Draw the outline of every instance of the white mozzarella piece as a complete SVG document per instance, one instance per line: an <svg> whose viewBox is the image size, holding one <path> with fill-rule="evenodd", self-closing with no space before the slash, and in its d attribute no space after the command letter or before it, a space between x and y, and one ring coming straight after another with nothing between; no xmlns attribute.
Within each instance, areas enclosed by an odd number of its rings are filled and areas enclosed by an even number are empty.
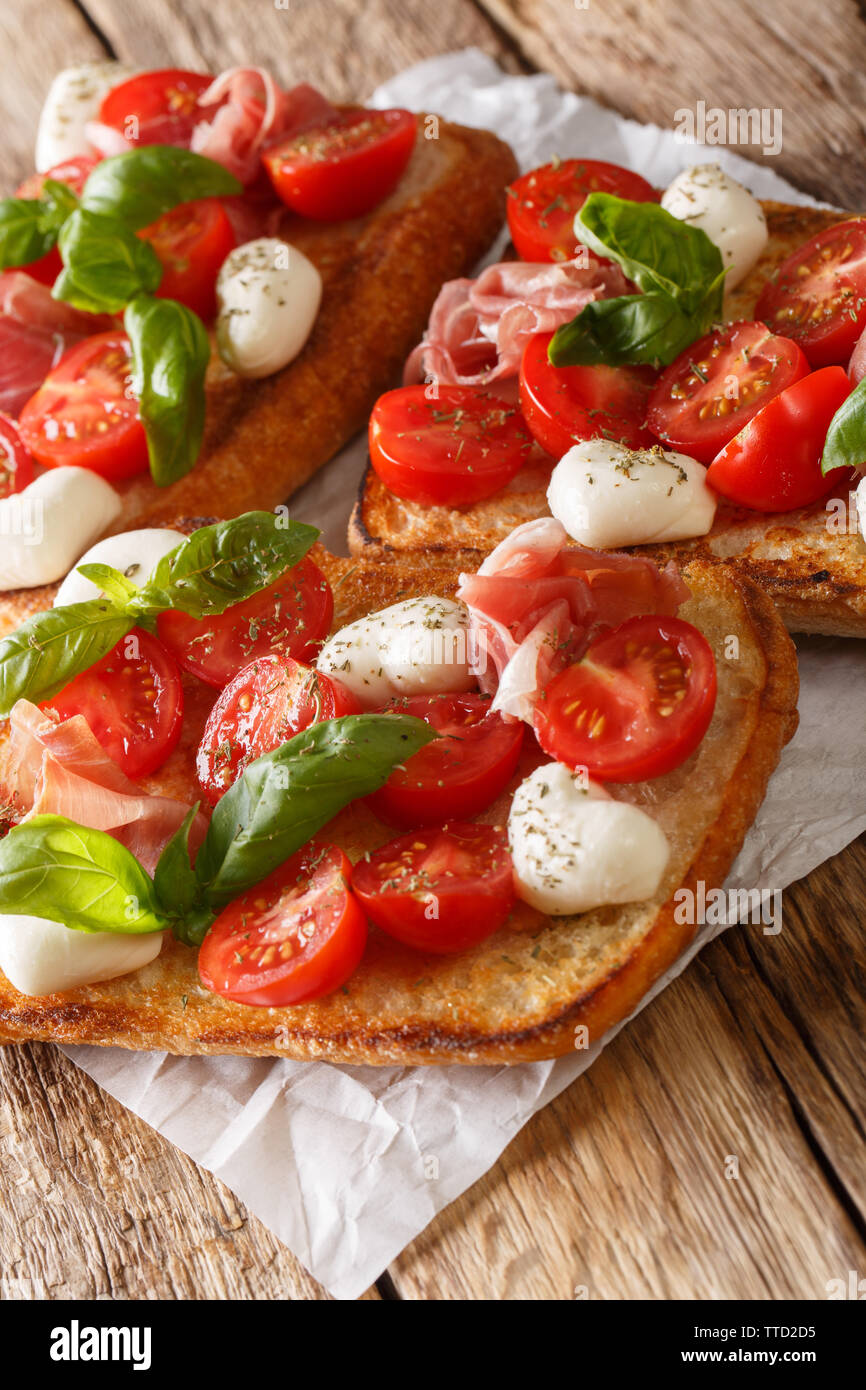
<svg viewBox="0 0 866 1390"><path fill-rule="evenodd" d="M88 154L91 148L86 133L87 122L96 120L102 100L109 90L140 70L122 63L106 61L75 66L63 70L54 78L46 98L39 121L35 154L35 166L38 172L44 173L56 165L80 155Z"/></svg>
<svg viewBox="0 0 866 1390"><path fill-rule="evenodd" d="M354 693L365 708L377 708L396 695L412 695L467 691L475 686L475 679L470 669L469 616L464 604L435 596L424 596L399 603L343 627L325 643L315 663L322 673L335 676Z"/></svg>
<svg viewBox="0 0 866 1390"><path fill-rule="evenodd" d="M237 247L225 260L217 280L218 312L216 326L218 351L226 364L242 376L256 378L272 374L291 362L303 348L315 322L321 300L322 280L318 270L302 252L277 238L260 238Z"/></svg>
<svg viewBox="0 0 866 1390"><path fill-rule="evenodd" d="M858 518L860 531L865 542L866 540L866 474L859 481L854 495Z"/></svg>
<svg viewBox="0 0 866 1390"><path fill-rule="evenodd" d="M144 528L108 537L91 547L78 561L78 565L99 563L111 566L124 574L136 587L140 587L149 577L159 561L187 538L183 533L167 528ZM77 566L64 579L54 599L54 607L91 600L102 595L98 586L78 572Z"/></svg>
<svg viewBox="0 0 866 1390"><path fill-rule="evenodd" d="M87 933L70 929L61 924L36 917L1 914L0 919L0 969L15 989L28 996L42 997L113 979L139 969L154 960L161 950L163 934L131 935L108 933Z"/></svg>
<svg viewBox="0 0 866 1390"><path fill-rule="evenodd" d="M90 470L65 466L46 471L21 492L0 500L0 591L46 584L62 578L83 553L117 519L121 509L120 497L105 480Z"/></svg>
<svg viewBox="0 0 866 1390"><path fill-rule="evenodd" d="M606 905L644 901L657 893L670 853L667 839L659 824L638 807L612 799L602 786L569 771L564 765L555 762L538 767L516 790L509 816L508 831L518 896L538 910L553 916L575 914Z"/></svg>
<svg viewBox="0 0 866 1390"><path fill-rule="evenodd" d="M746 188L715 164L687 168L677 176L662 195L661 206L673 216L703 230L719 249L726 269L725 287L728 292L738 285L755 263L766 245L768 237L766 218L760 204Z"/></svg>
<svg viewBox="0 0 866 1390"><path fill-rule="evenodd" d="M706 480L706 468L688 456L660 448L633 450L617 442L596 439L581 442L566 453L552 472L547 497L551 513L563 525L574 540L591 547L602 548L683 539L705 535L713 524L717 500Z"/></svg>

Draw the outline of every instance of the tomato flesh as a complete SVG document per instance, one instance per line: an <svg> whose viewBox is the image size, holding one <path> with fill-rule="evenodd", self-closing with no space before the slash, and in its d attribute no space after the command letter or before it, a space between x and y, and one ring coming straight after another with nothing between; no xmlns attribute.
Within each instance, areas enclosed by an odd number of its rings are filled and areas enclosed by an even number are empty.
<svg viewBox="0 0 866 1390"><path fill-rule="evenodd" d="M183 303L202 318L211 319L216 313L216 279L222 264L235 245L235 237L229 217L218 198L207 198L179 205L139 232L139 236L151 243L163 267L163 275L156 294Z"/></svg>
<svg viewBox="0 0 866 1390"><path fill-rule="evenodd" d="M42 194L46 180L64 183L80 196L89 174L99 160L88 156L79 156L74 159L62 162L43 173L35 173L29 176L16 191L16 197L26 199L38 199ZM62 260L56 245L41 258L22 267L29 275L45 284L52 285L62 269Z"/></svg>
<svg viewBox="0 0 866 1390"><path fill-rule="evenodd" d="M471 387L439 386L433 399L424 384L395 389L378 398L368 427L371 464L384 484L398 497L426 505L465 506L494 494L514 478L532 450L532 438L518 409Z"/></svg>
<svg viewBox="0 0 866 1390"><path fill-rule="evenodd" d="M333 595L327 580L315 564L305 557L276 581L242 602L232 605L221 615L197 619L175 610L160 614L156 622L160 638L172 652L181 667L210 685L223 687L242 669L258 658L275 654L306 662L313 658L329 629L333 613Z"/></svg>
<svg viewBox="0 0 866 1390"><path fill-rule="evenodd" d="M555 161L519 177L509 189L507 212L510 235L520 257L528 262L546 262L573 259L579 244L573 229L575 215L591 192L601 191L636 202L658 201L659 193L640 176L618 165L596 160L567 159Z"/></svg>
<svg viewBox="0 0 866 1390"><path fill-rule="evenodd" d="M258 885L229 905L216 919L202 945L199 956L199 976L206 989L242 1004L276 1008L298 1004L332 993L350 977L361 960L368 935L364 912L348 887L351 871L350 861L337 846L312 842L294 855Z"/></svg>
<svg viewBox="0 0 866 1390"><path fill-rule="evenodd" d="M171 655L157 639L141 629L133 629L100 661L74 678L63 690L41 707L58 712L62 720L77 714L83 715L96 739L107 753L130 778L140 778L155 772L167 759L178 743L183 720L183 692L180 673Z"/></svg>
<svg viewBox="0 0 866 1390"><path fill-rule="evenodd" d="M293 211L306 217L326 222L364 216L388 196L396 186L409 161L417 136L417 116L403 109L381 110L357 109L340 113L335 119L272 146L263 156L263 164L280 199Z"/></svg>
<svg viewBox="0 0 866 1390"><path fill-rule="evenodd" d="M34 480L34 466L33 459L23 442L14 421L6 415L0 414L0 499L22 491Z"/></svg>
<svg viewBox="0 0 866 1390"><path fill-rule="evenodd" d="M408 759L404 767L395 769L383 786L368 799L378 817L400 828L438 824L450 818L466 819L482 812L504 791L516 769L523 743L524 725L519 721L507 724L498 713L491 713L489 698L473 694L443 695L397 698L385 708L426 720L441 736Z"/></svg>
<svg viewBox="0 0 866 1390"><path fill-rule="evenodd" d="M413 832L395 839L357 862L351 884L369 918L385 933L416 949L441 955L469 949L499 929L507 919L514 899L512 864L505 829L484 824L453 822L439 828Z"/></svg>
<svg viewBox="0 0 866 1390"><path fill-rule="evenodd" d="M289 657L272 655L262 657L240 670L218 697L208 718L196 758L197 783L205 797L213 806L253 760L277 747L315 723L361 712L361 707L355 696L341 682Z"/></svg>
<svg viewBox="0 0 866 1390"><path fill-rule="evenodd" d="M651 447L656 441L644 424L648 399L655 379L652 369L644 367L610 367L605 365L553 367L547 355L552 332L533 335L524 350L520 374L520 400L522 412L530 431L542 448L558 460L580 441L596 438L615 440L633 448Z"/></svg>
<svg viewBox="0 0 866 1390"><path fill-rule="evenodd" d="M689 347L662 374L648 402L647 424L665 445L707 464L769 400L809 373L809 362L799 346L790 339L773 334L762 322L737 322L713 332Z"/></svg>
<svg viewBox="0 0 866 1390"><path fill-rule="evenodd" d="M674 617L649 615L633 618L595 639L582 660L558 674L543 692L536 707L534 724L538 741L545 752L573 769L582 768L592 777L609 782L632 782L660 776L679 766L697 748L709 725L715 704L717 684L714 656L707 640L693 625Z"/></svg>
<svg viewBox="0 0 866 1390"><path fill-rule="evenodd" d="M22 439L37 461L45 467L76 466L90 469L110 480L126 478L146 471L148 464L147 441L131 383L131 350L127 337L118 331L91 336L65 352L33 397L22 408L19 423Z"/></svg>
<svg viewBox="0 0 866 1390"><path fill-rule="evenodd" d="M707 473L708 484L731 502L760 511L784 511L806 507L826 496L833 488L846 485L850 470L840 468L823 475L819 466L830 421L852 389L844 368L836 366L817 370L773 398L715 458Z"/></svg>
<svg viewBox="0 0 866 1390"><path fill-rule="evenodd" d="M159 144L188 146L194 128L200 121L212 118L215 106L201 107L198 100L213 80L211 76L180 69L164 69L146 72L132 77L111 89L102 101L99 114L100 122L117 130L133 145Z"/></svg>
<svg viewBox="0 0 866 1390"><path fill-rule="evenodd" d="M764 288L757 302L756 316L765 321L774 332L782 333L799 343L813 368L846 364L860 334L866 327L866 218L857 218L831 227L811 239L783 264Z"/></svg>

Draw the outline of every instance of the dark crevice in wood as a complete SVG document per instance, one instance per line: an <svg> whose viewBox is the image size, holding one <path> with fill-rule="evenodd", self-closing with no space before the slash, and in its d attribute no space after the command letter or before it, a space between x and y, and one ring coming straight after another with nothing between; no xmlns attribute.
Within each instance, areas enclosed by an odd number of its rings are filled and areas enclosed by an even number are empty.
<svg viewBox="0 0 866 1390"><path fill-rule="evenodd" d="M375 1286L383 1301L403 1301L403 1298L397 1289L391 1274L386 1270L375 1282Z"/></svg>
<svg viewBox="0 0 866 1390"><path fill-rule="evenodd" d="M104 48L108 58L117 60L118 55L116 50L102 28L80 0L71 0L73 7L78 11L88 28Z"/></svg>
<svg viewBox="0 0 866 1390"><path fill-rule="evenodd" d="M498 17L489 10L484 0L470 0L474 8L494 34L502 46L507 48L524 74L536 74L540 69L528 56L515 36ZM866 0L862 1L866 6Z"/></svg>

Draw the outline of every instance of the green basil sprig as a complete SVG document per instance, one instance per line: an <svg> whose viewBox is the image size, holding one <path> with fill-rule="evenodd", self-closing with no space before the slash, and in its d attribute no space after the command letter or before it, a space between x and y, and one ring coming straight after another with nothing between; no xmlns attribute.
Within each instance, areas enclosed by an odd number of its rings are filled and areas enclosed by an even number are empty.
<svg viewBox="0 0 866 1390"><path fill-rule="evenodd" d="M81 198L81 206L90 211L120 218L131 228L138 230L149 225L179 204L203 198L233 196L243 193L243 185L219 163L185 149L162 145L149 145L106 159L98 163L87 179Z"/></svg>
<svg viewBox="0 0 866 1390"><path fill-rule="evenodd" d="M160 560L150 577L139 589L114 567L98 564L81 565L80 572L104 589L104 597L55 608L33 616L0 643L0 717L7 717L20 697L39 702L51 699L74 677L100 660L136 625L151 626L159 613L175 608L197 618L216 616L271 584L304 557L319 535L317 528L267 512L252 512L198 529Z"/></svg>
<svg viewBox="0 0 866 1390"><path fill-rule="evenodd" d="M31 264L47 254L56 244L60 228L79 202L76 196L65 184L46 179L39 199L10 198L0 201L0 270Z"/></svg>
<svg viewBox="0 0 866 1390"><path fill-rule="evenodd" d="M628 363L667 364L712 326L721 314L725 270L719 250L702 230L672 216L658 204L633 202L603 193L593 193L586 199L574 222L578 239L598 255L615 261L643 293L592 302L574 319L557 330L549 346L549 359L554 366L602 363L613 366Z"/></svg>
<svg viewBox="0 0 866 1390"><path fill-rule="evenodd" d="M150 293L158 287L163 273L162 265L151 244L138 236L116 217L79 208L68 217L60 233L58 244L64 267L53 288L53 296L83 310L95 313L117 314L138 295Z"/></svg>
<svg viewBox="0 0 866 1390"><path fill-rule="evenodd" d="M77 930L140 934L170 929L189 945L199 945L220 909L258 883L306 843L351 801L379 789L393 770L438 735L428 723L410 716L369 714L341 718L315 725L249 765L219 802L193 867L190 857L189 834L198 807L193 807L162 853L152 879L127 849L103 832L88 829L58 816L39 816L12 829L0 843L0 899L5 913L39 916Z"/></svg>
<svg viewBox="0 0 866 1390"><path fill-rule="evenodd" d="M839 466L860 470L866 468L866 377L858 384L833 416L826 436L821 462L822 473L826 474Z"/></svg>
<svg viewBox="0 0 866 1390"><path fill-rule="evenodd" d="M147 439L151 475L157 486L166 486L186 475L194 466L200 452L205 420L205 376L210 356L210 342L204 325L194 312L176 301L140 294L126 307L124 325L131 344L133 365L132 386L138 401Z"/></svg>

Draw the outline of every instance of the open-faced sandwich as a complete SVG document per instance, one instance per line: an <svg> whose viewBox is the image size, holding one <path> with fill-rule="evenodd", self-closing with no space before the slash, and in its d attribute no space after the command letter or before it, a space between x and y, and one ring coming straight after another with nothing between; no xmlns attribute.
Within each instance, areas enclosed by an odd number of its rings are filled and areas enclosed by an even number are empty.
<svg viewBox="0 0 866 1390"><path fill-rule="evenodd" d="M866 636L866 483L853 492L866 447L866 217L758 201L716 165L683 171L661 196L638 174L592 160L567 159L525 174L509 187L508 220L518 259L487 268L476 280L458 279L442 288L423 340L407 361L404 387L380 398L370 426L370 463L352 524L353 553L444 551L485 554L523 521L552 513L579 543L612 548L638 547L659 559L732 561L775 599L790 630Z"/></svg>
<svg viewBox="0 0 866 1390"><path fill-rule="evenodd" d="M489 246L504 221L505 185L516 169L510 149L493 135L406 111L336 107L308 84L282 90L264 70L240 67L214 76L171 69L133 73L117 64L95 64L62 72L51 88L39 128L35 172L0 211L0 588L58 580L89 544L103 533L181 514L228 516L281 503L367 421L374 399L395 380L444 280L467 271ZM43 544L32 544L36 511Z"/></svg>
<svg viewBox="0 0 866 1390"><path fill-rule="evenodd" d="M797 670L792 646L772 601L734 567L697 560L680 572L641 556L604 554L573 543L551 517L516 528L478 567L462 573L435 556L374 563L333 558L316 544L316 532L278 511L131 532L100 541L61 585L13 594L0 603L0 786L5 832L0 841L0 1040L52 1039L189 1053L240 1053L376 1063L525 1061L587 1046L631 1010L694 936L696 917L680 905L722 885L796 720Z"/></svg>

